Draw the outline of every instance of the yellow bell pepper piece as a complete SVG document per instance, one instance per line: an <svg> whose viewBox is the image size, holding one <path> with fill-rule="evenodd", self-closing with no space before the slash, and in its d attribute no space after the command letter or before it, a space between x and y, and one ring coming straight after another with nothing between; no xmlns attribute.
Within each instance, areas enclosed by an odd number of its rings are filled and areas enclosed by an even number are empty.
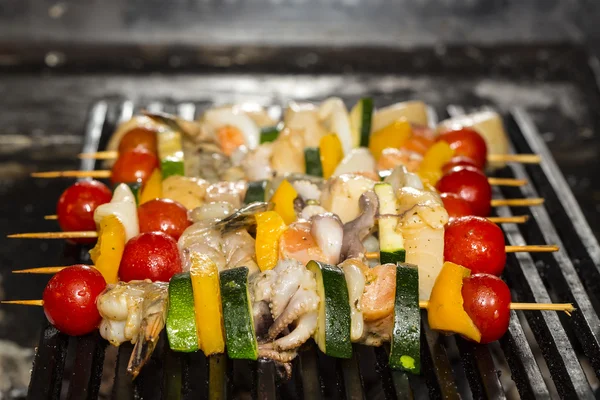
<svg viewBox="0 0 600 400"><path fill-rule="evenodd" d="M320 155L323 173L323 178L328 179L333 174L337 166L342 160L344 156L343 149L337 134L332 133L321 137L319 145Z"/></svg>
<svg viewBox="0 0 600 400"><path fill-rule="evenodd" d="M257 214L255 217L257 222L255 246L257 263L261 271L268 270L274 268L278 261L279 257L279 241L281 236L287 227L281 216L276 211L267 211Z"/></svg>
<svg viewBox="0 0 600 400"><path fill-rule="evenodd" d="M443 175L442 168L454 155L454 151L445 141L439 141L434 144L427 150L421 163L418 172L419 177L423 180L424 183L429 183L434 187Z"/></svg>
<svg viewBox="0 0 600 400"><path fill-rule="evenodd" d="M192 284L197 332L199 346L206 356L218 353L223 353L225 344L224 338L222 306L221 302L219 278L219 272L215 263L207 256L203 254L195 252L190 252L190 273Z"/></svg>
<svg viewBox="0 0 600 400"><path fill-rule="evenodd" d="M274 205L274 211L278 213L282 217L285 224L289 225L297 219L296 216L293 203L298 194L290 182L287 179L282 181L270 200Z"/></svg>
<svg viewBox="0 0 600 400"><path fill-rule="evenodd" d="M409 122L404 118L402 118L384 128L381 129L371 134L369 142L369 149L376 160L379 159L384 149L389 148L400 148L404 143L407 140L412 136L412 128Z"/></svg>
<svg viewBox="0 0 600 400"><path fill-rule="evenodd" d="M109 215L101 219L99 226L99 233L97 242L94 248L89 251L90 255L95 267L103 276L107 283L113 284L118 282L118 270L123 253L126 241L125 229L123 225L115 215Z"/></svg>
<svg viewBox="0 0 600 400"><path fill-rule="evenodd" d="M139 199L139 206L151 200L163 197L162 196L162 175L160 169L156 168L152 173L142 190Z"/></svg>
<svg viewBox="0 0 600 400"><path fill-rule="evenodd" d="M457 333L477 342L481 341L481 333L471 319L464 309L463 305L462 290L463 279L471 275L471 270L450 262L445 262L433 286L428 306L428 320L431 329L448 332Z"/></svg>

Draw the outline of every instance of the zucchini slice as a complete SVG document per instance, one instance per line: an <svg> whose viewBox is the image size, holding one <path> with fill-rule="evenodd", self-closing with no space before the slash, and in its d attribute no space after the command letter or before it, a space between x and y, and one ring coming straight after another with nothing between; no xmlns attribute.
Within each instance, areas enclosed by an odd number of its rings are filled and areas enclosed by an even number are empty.
<svg viewBox="0 0 600 400"><path fill-rule="evenodd" d="M323 177L323 170L321 162L320 149L317 147L308 147L304 149L305 157L305 166L306 174L309 175L319 177Z"/></svg>
<svg viewBox="0 0 600 400"><path fill-rule="evenodd" d="M248 267L239 267L226 270L220 272L220 279L221 295L223 312L227 354L232 359L237 359L256 360L258 356L258 348L254 325L252 310L252 305L248 288Z"/></svg>
<svg viewBox="0 0 600 400"><path fill-rule="evenodd" d="M396 269L396 288L394 310L394 323L389 361L391 369L400 369L415 374L420 374L420 319L419 296L418 269L415 265L402 263L398 263Z"/></svg>
<svg viewBox="0 0 600 400"><path fill-rule="evenodd" d="M368 97L364 98L361 98L352 109L350 115L350 120L354 143L354 147L368 147L371 130L372 119L374 107L372 98Z"/></svg>
<svg viewBox="0 0 600 400"><path fill-rule="evenodd" d="M266 179L258 181L248 182L248 187L244 199L244 204L249 204L255 202L265 202L265 194L267 183Z"/></svg>
<svg viewBox="0 0 600 400"><path fill-rule="evenodd" d="M163 180L172 175L177 175L184 176L185 174L184 155L182 145L181 133L174 130L166 130L157 134L158 148L158 152Z"/></svg>
<svg viewBox="0 0 600 400"><path fill-rule="evenodd" d="M327 355L338 358L351 358L352 354L351 335L351 314L348 291L345 278L341 268L316 261L311 261L307 264L307 268L315 274L317 285L317 291L321 300L319 306L319 313L317 327L314 338L320 350Z"/></svg>
<svg viewBox="0 0 600 400"><path fill-rule="evenodd" d="M168 340L170 348L175 351L186 352L193 352L198 350L198 341L195 317L193 293L191 279L189 273L181 273L173 276L169 283L169 305L166 326Z"/></svg>
<svg viewBox="0 0 600 400"><path fill-rule="evenodd" d="M272 142L277 139L278 135L279 137L280 130L279 126L275 125L277 126L273 126L262 128L260 134L260 144L271 142Z"/></svg>
<svg viewBox="0 0 600 400"><path fill-rule="evenodd" d="M381 264L403 262L405 261L405 256L404 239L402 234L396 230L399 218L387 216L379 219L380 262ZM392 186L387 183L378 183L374 185L374 190L379 200L379 215L394 215L397 213L396 206L396 198Z"/></svg>

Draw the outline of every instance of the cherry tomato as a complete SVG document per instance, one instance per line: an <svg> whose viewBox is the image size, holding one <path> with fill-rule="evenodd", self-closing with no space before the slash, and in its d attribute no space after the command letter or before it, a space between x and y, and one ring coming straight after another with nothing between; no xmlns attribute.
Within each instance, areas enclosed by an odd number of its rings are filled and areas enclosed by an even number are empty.
<svg viewBox="0 0 600 400"><path fill-rule="evenodd" d="M482 216L486 216L490 213L492 192L486 176L474 167L455 167L451 170L439 180L436 186L439 192L444 192L455 193L469 203L473 211L473 215Z"/></svg>
<svg viewBox="0 0 600 400"><path fill-rule="evenodd" d="M442 167L442 172L443 174L447 174L452 168L459 166L470 166L479 169L475 162L475 161L468 157L464 156L455 156L450 159L450 161L443 166Z"/></svg>
<svg viewBox="0 0 600 400"><path fill-rule="evenodd" d="M184 206L177 202L167 199L153 199L139 206L138 213L140 232L145 233L143 232L161 231L178 240L181 235L186 228L191 225L191 221L188 219L187 210Z"/></svg>
<svg viewBox="0 0 600 400"><path fill-rule="evenodd" d="M501 228L485 218L473 216L455 218L446 225L444 237L444 260L452 262L468 268L474 273L487 273L500 276L504 268L506 261L505 242Z"/></svg>
<svg viewBox="0 0 600 400"><path fill-rule="evenodd" d="M480 343L484 344L492 342L497 340L504 335L508 328L510 317L510 310L511 296L510 291L506 283L499 278L489 274L475 274L464 279L462 288L463 306L466 312L480 331L481 335L481 339Z"/></svg>
<svg viewBox="0 0 600 400"><path fill-rule="evenodd" d="M119 153L119 157L113 166L111 176L111 181L113 184L141 182L143 185L150 176L155 168L159 166L157 156L145 149L139 147L123 153Z"/></svg>
<svg viewBox="0 0 600 400"><path fill-rule="evenodd" d="M448 143L455 152L455 155L468 157L475 161L476 164L479 169L484 169L487 161L487 147L484 139L475 130L465 127L460 129L443 132L438 138L438 140L442 140Z"/></svg>
<svg viewBox="0 0 600 400"><path fill-rule="evenodd" d="M464 216L468 216L473 215L472 209L469 203L456 194L454 193L442 193L440 196L443 202L444 207L448 213L450 221L456 218Z"/></svg>
<svg viewBox="0 0 600 400"><path fill-rule="evenodd" d="M139 128L133 128L124 135L119 143L118 149L119 153L124 153L137 148L143 148L154 154L157 154L157 132L149 129L137 127Z"/></svg>
<svg viewBox="0 0 600 400"><path fill-rule="evenodd" d="M77 182L65 190L60 197L57 206L57 211L58 223L63 231L92 231L96 229L96 225L93 219L93 215L96 208L100 205L110 202L112 194L109 188L101 182L94 180L86 180ZM77 239L76 241L80 243L89 243L94 241L94 239Z"/></svg>
<svg viewBox="0 0 600 400"><path fill-rule="evenodd" d="M50 279L43 293L43 306L46 317L59 331L69 335L76 336L89 333L96 329L101 320L96 304L96 299L106 286L105 280L99 271L86 265L73 265L60 271Z"/></svg>
<svg viewBox="0 0 600 400"><path fill-rule="evenodd" d="M119 268L119 278L124 281L149 279L153 281L161 281L168 282L173 275L182 271L182 263L176 241L173 238L162 232L147 232L139 235L129 240L125 247Z"/></svg>

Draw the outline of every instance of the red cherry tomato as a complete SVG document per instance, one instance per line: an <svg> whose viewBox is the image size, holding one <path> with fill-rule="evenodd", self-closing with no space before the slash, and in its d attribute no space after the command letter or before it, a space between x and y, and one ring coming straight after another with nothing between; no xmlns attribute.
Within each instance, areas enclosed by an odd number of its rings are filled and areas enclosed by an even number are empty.
<svg viewBox="0 0 600 400"><path fill-rule="evenodd" d="M138 211L139 224L141 233L156 231L161 231L178 240L181 235L186 228L191 225L191 221L188 219L187 210L184 206L177 202L167 199L153 199L139 206Z"/></svg>
<svg viewBox="0 0 600 400"><path fill-rule="evenodd" d="M150 232L143 233L129 240L125 247L119 268L119 276L120 280L125 281L149 279L153 281L161 281L168 282L173 275L182 271L182 263L176 241L173 238L162 232Z"/></svg>
<svg viewBox="0 0 600 400"><path fill-rule="evenodd" d="M472 209L469 203L456 194L454 193L442 193L440 196L443 202L444 207L448 213L450 221L456 218L464 216L468 216L473 215Z"/></svg>
<svg viewBox="0 0 600 400"><path fill-rule="evenodd" d="M60 197L57 206L57 211L58 223L63 231L92 231L96 229L96 225L93 219L93 215L96 208L100 205L110 202L112 194L109 188L101 182L94 180L86 180L77 182L65 190ZM76 239L80 243L89 243L94 241L94 239Z"/></svg>
<svg viewBox="0 0 600 400"><path fill-rule="evenodd" d="M450 161L443 166L442 167L442 172L443 174L447 174L452 168L459 166L470 166L479 169L475 162L475 161L468 157L464 156L455 156L450 159Z"/></svg>
<svg viewBox="0 0 600 400"><path fill-rule="evenodd" d="M119 143L118 149L119 153L124 153L137 148L143 148L154 154L157 154L157 132L149 129L141 128L134 128L124 135Z"/></svg>
<svg viewBox="0 0 600 400"><path fill-rule="evenodd" d="M487 273L495 275L500 275L505 267L506 260L505 243L502 231L498 226L485 218L473 216L455 218L446 225L444 237L444 260L452 262L468 268L474 273Z"/></svg>
<svg viewBox="0 0 600 400"><path fill-rule="evenodd" d="M83 265L73 265L60 271L50 279L43 293L43 306L46 317L59 331L69 335L76 336L89 333L96 329L101 320L96 304L96 299L106 286L105 280L99 271L91 267Z"/></svg>
<svg viewBox="0 0 600 400"><path fill-rule="evenodd" d="M506 283L499 278L489 274L475 274L464 279L462 288L463 306L466 312L480 331L481 335L481 339L480 343L484 344L492 342L497 340L504 335L508 328L510 317L510 310L511 296L510 291Z"/></svg>
<svg viewBox="0 0 600 400"><path fill-rule="evenodd" d="M462 167L455 167L451 170L439 180L436 186L439 192L455 193L469 203L472 209L473 215L482 216L486 216L490 214L492 191L486 176L480 171L472 167Z"/></svg>
<svg viewBox="0 0 600 400"><path fill-rule="evenodd" d="M474 161L479 169L484 169L487 161L487 147L484 139L475 130L465 127L460 129L443 132L438 138L438 140L442 140L448 143L455 152L455 155L469 157Z"/></svg>
<svg viewBox="0 0 600 400"><path fill-rule="evenodd" d="M157 156L146 149L138 147L123 153L119 153L119 157L113 166L111 176L111 181L113 184L138 182L145 183L152 173L154 169L159 166Z"/></svg>

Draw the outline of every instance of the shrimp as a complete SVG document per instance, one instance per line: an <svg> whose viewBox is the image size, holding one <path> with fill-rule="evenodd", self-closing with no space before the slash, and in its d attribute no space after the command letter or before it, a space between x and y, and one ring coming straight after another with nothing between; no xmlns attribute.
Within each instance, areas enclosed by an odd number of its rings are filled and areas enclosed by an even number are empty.
<svg viewBox="0 0 600 400"><path fill-rule="evenodd" d="M383 151L377 163L377 170L381 171L384 170L389 170L401 165L405 166L409 172L416 172L421 164L423 157L421 154L411 151L392 148L385 148Z"/></svg>
<svg viewBox="0 0 600 400"><path fill-rule="evenodd" d="M236 149L241 146L245 144L244 137L240 130L233 126L229 125L226 125L217 129L217 138L222 151L228 156L231 156Z"/></svg>
<svg viewBox="0 0 600 400"><path fill-rule="evenodd" d="M128 371L135 378L139 373L144 364L148 361L158 341L160 333L165 326L168 307L168 283L145 281L120 282L115 285L109 285L105 291L98 297L97 302L98 311L102 317L99 329L101 336L117 347L122 343L129 341L135 345L128 364Z"/></svg>
<svg viewBox="0 0 600 400"><path fill-rule="evenodd" d="M434 141L424 136L414 135L410 138L401 146L401 150L403 150L415 152L421 155L425 155L427 151L434 143Z"/></svg>

